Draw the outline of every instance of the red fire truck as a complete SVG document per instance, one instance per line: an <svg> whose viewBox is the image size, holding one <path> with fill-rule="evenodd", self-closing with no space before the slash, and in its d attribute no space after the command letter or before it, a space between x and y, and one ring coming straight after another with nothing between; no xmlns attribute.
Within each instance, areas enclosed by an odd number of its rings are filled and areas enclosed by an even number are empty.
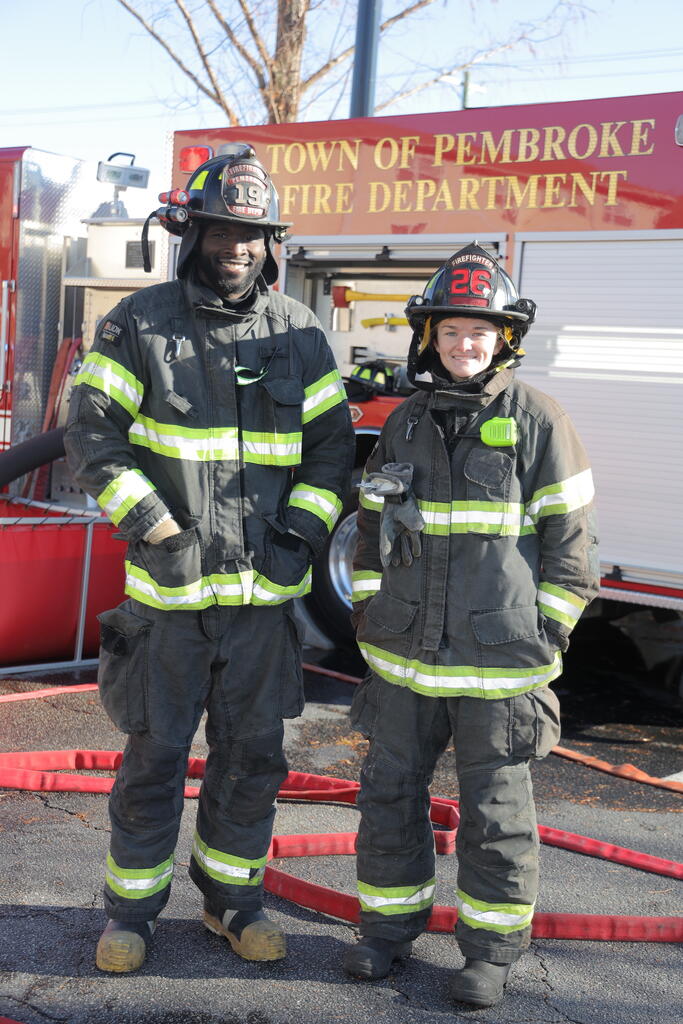
<svg viewBox="0 0 683 1024"><path fill-rule="evenodd" d="M679 525L683 496L683 467L679 446L683 343L683 92L582 101L316 123L271 125L177 132L174 146L173 185L182 186L196 164L238 140L251 143L273 175L281 200L281 216L295 225L281 252L280 288L315 309L327 332L344 375L360 363L383 358L398 369L408 350L409 332L402 315L406 296L420 292L434 268L460 246L476 239L502 260L523 294L535 299L539 310L518 374L558 399L574 419L589 451L595 475L601 528L602 602L596 605L609 615L648 607L679 622L683 604L683 553ZM347 631L350 558L354 540L354 500L351 495L315 577L315 614L337 634ZM357 465L360 469L388 412L402 396L365 389L356 381L350 395L357 436Z"/></svg>

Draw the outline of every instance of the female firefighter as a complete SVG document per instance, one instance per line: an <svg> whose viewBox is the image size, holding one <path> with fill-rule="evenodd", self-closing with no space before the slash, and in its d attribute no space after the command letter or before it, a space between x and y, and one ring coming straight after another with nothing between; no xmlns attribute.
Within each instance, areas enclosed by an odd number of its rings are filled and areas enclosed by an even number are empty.
<svg viewBox="0 0 683 1024"><path fill-rule="evenodd" d="M371 670L352 701L352 722L370 741L361 780L357 865L361 940L345 952L345 971L358 978L380 979L426 927L434 899L435 863L428 790L438 758L453 737L460 798L456 937L466 964L452 975L449 992L455 1000L481 1007L500 1001L510 968L529 944L538 884L538 835L528 763L547 755L560 735L558 699L548 685L560 675L570 631L598 589L597 545L592 509L593 483L585 452L568 416L552 399L515 378L514 369L523 354L520 344L535 316L535 303L519 297L510 278L489 253L474 243L454 254L433 276L422 295L411 298L406 311L413 332L407 372L418 390L391 414L367 463L363 484L353 582L357 642Z"/></svg>

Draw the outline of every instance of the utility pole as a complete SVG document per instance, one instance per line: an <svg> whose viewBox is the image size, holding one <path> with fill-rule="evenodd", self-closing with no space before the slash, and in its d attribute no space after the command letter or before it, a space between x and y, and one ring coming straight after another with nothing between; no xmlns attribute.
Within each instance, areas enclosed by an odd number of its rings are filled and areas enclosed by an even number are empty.
<svg viewBox="0 0 683 1024"><path fill-rule="evenodd" d="M469 70L465 70L463 74L462 89L462 108L463 110L468 108L469 96Z"/></svg>
<svg viewBox="0 0 683 1024"><path fill-rule="evenodd" d="M359 0L358 7L350 113L351 118L370 116L374 113L377 55L381 7L381 0Z"/></svg>

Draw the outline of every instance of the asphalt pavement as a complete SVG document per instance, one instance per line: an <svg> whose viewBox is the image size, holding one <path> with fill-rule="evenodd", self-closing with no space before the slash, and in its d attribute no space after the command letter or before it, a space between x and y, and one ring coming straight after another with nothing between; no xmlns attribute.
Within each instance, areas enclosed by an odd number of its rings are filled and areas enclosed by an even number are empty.
<svg viewBox="0 0 683 1024"><path fill-rule="evenodd" d="M388 978L376 983L356 982L345 975L340 964L345 946L356 938L354 926L267 894L267 912L282 924L289 938L286 961L258 966L238 959L225 941L202 928L199 896L186 874L194 822L194 800L186 799L171 897L142 970L133 975L106 975L94 968L94 948L105 922L100 896L109 829L105 795L0 790L0 1017L27 1024L57 1021L66 1024L352 1024L442 1024L447 1021L517 1024L680 1024L683 1014L683 961L679 944L536 939L511 974L503 1004L486 1010L469 1010L448 1001L447 978L463 962L452 935L427 933L415 943L412 957L397 964ZM671 860L683 861L683 795L605 775L552 756L534 767L539 822ZM581 700L567 698L565 745L609 758L655 757L644 765L671 774L683 767L679 706L641 696L640 704L626 684L615 691L604 677L586 681ZM543 845L540 912L683 917L683 882ZM0 751L122 749L122 739L101 710L96 692L71 692L46 698L3 704L0 708ZM357 779L365 743L348 725L349 683L310 675L305 716L287 725L287 748L291 769ZM275 830L278 835L356 831L357 811L349 805L280 802ZM282 859L273 865L304 879L354 894L355 878L352 855ZM453 903L457 863L454 855L437 858L437 904ZM446 753L433 784L434 795L458 797L451 756ZM0 681L0 693L19 692L66 681L56 675ZM333 653L319 659L344 671L358 671ZM206 751L200 730L192 754L201 757ZM86 682L93 677L84 672L68 681ZM595 694L607 694L608 714Z"/></svg>

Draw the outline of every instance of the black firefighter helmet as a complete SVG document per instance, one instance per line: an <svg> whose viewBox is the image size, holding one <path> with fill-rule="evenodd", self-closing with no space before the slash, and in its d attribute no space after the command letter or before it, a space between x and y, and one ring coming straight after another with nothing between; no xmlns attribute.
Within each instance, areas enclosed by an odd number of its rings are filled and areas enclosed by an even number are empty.
<svg viewBox="0 0 683 1024"><path fill-rule="evenodd" d="M437 355L430 343L433 329L439 321L451 316L470 316L492 321L501 331L506 343L503 353L509 358L516 354L522 339L535 318L536 306L532 300L520 298L511 278L492 256L475 241L452 255L433 275L421 296L411 296L405 311L408 321L413 331L407 362L408 378L415 384L415 375L437 369L441 365ZM425 387L424 381L415 385Z"/></svg>
<svg viewBox="0 0 683 1024"><path fill-rule="evenodd" d="M226 221L260 227L265 231L266 257L262 275L268 284L274 284L278 275L278 268L271 250L272 241L283 241L291 224L281 221L277 192L268 173L258 159L253 148L248 143L234 143L226 152L203 163L193 172L185 189L176 189L159 197L166 205L153 213L167 231L181 237L176 276L180 278L187 276L191 256L199 239L202 223L209 221Z"/></svg>

